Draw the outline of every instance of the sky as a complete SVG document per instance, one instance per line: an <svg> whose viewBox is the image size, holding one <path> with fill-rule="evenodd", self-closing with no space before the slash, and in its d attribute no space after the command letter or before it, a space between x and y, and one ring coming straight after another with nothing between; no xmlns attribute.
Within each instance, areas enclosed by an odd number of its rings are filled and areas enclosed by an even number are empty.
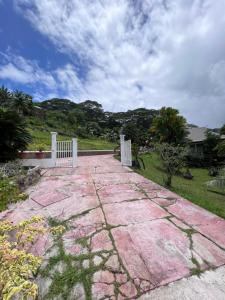
<svg viewBox="0 0 225 300"><path fill-rule="evenodd" d="M99 101L107 111L124 111L141 107L157 109L163 106L169 106L179 109L180 113L191 123L201 126L220 127L225 123L225 0L36 0L0 0L0 84L12 90L18 89L33 95L34 100L41 101L55 97L66 98L76 102L81 102L88 99Z"/></svg>

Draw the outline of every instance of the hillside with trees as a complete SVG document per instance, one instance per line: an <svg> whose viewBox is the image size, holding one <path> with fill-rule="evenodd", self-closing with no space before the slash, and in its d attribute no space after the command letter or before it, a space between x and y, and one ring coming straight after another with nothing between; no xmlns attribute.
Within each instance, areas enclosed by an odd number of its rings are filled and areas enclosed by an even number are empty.
<svg viewBox="0 0 225 300"><path fill-rule="evenodd" d="M81 139L96 139L108 141L114 143L119 139L119 135L122 129L130 123L140 132L147 134L151 125L153 118L158 114L157 110L141 108L124 112L116 112L116 113L104 111L102 105L96 101L91 100L87 100L83 102L76 103L68 99L62 99L56 98L50 99L40 102L34 102L31 96L20 91L11 92L7 88L3 87L0 90L0 105L2 109L13 111L17 113L24 120L27 129L30 133L34 140L44 138L52 131L56 131L61 135L69 137L77 137Z"/></svg>

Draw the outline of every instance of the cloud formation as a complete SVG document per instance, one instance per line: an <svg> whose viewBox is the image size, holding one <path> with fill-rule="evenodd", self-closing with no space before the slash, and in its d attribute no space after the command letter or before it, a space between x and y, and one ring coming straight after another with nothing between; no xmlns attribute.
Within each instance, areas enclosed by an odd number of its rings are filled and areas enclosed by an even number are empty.
<svg viewBox="0 0 225 300"><path fill-rule="evenodd" d="M203 0L145 0L139 1L129 0L98 0L94 1L84 0L51 0L14 0L15 9L27 19L35 29L48 38L55 46L57 50L67 54L73 62L55 70L47 71L40 69L36 62L31 63L22 58L24 65L11 61L0 67L0 77L11 78L16 81L27 82L43 81L44 85L49 88L49 94L59 94L75 100L93 99L102 103L105 109L116 111L130 109L138 107L159 108L163 106L172 106L178 108L190 122L201 125L220 126L225 122L225 25L225 1ZM81 76L76 66L83 70Z"/></svg>

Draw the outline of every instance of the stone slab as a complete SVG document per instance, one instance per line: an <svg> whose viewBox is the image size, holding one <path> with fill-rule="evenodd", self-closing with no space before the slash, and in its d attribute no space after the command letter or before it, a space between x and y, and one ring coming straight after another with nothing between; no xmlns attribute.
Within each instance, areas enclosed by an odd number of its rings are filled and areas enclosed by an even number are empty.
<svg viewBox="0 0 225 300"><path fill-rule="evenodd" d="M103 208L108 224L113 225L128 225L133 223L137 223L150 221L155 219L162 218L168 216L168 213L157 205L149 200L141 200L126 202L119 203L109 204L104 205Z"/></svg>

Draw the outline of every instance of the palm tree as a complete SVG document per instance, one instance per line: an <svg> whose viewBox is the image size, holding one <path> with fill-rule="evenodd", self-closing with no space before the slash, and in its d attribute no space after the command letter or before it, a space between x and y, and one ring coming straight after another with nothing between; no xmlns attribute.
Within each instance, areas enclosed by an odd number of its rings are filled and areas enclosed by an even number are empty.
<svg viewBox="0 0 225 300"><path fill-rule="evenodd" d="M26 149L27 145L31 142L31 138L30 134L26 128L26 123L24 122L24 118L14 111L5 109L0 107L0 126L1 130L0 141L0 162L5 162L9 160L15 159L18 155L18 151L22 151Z"/></svg>
<svg viewBox="0 0 225 300"><path fill-rule="evenodd" d="M0 106L3 107L10 107L11 105L12 98L12 94L8 89L3 86L0 89Z"/></svg>
<svg viewBox="0 0 225 300"><path fill-rule="evenodd" d="M29 95L20 91L16 90L13 94L13 108L18 114L22 115L26 115L30 113L33 107L32 98L33 97Z"/></svg>

